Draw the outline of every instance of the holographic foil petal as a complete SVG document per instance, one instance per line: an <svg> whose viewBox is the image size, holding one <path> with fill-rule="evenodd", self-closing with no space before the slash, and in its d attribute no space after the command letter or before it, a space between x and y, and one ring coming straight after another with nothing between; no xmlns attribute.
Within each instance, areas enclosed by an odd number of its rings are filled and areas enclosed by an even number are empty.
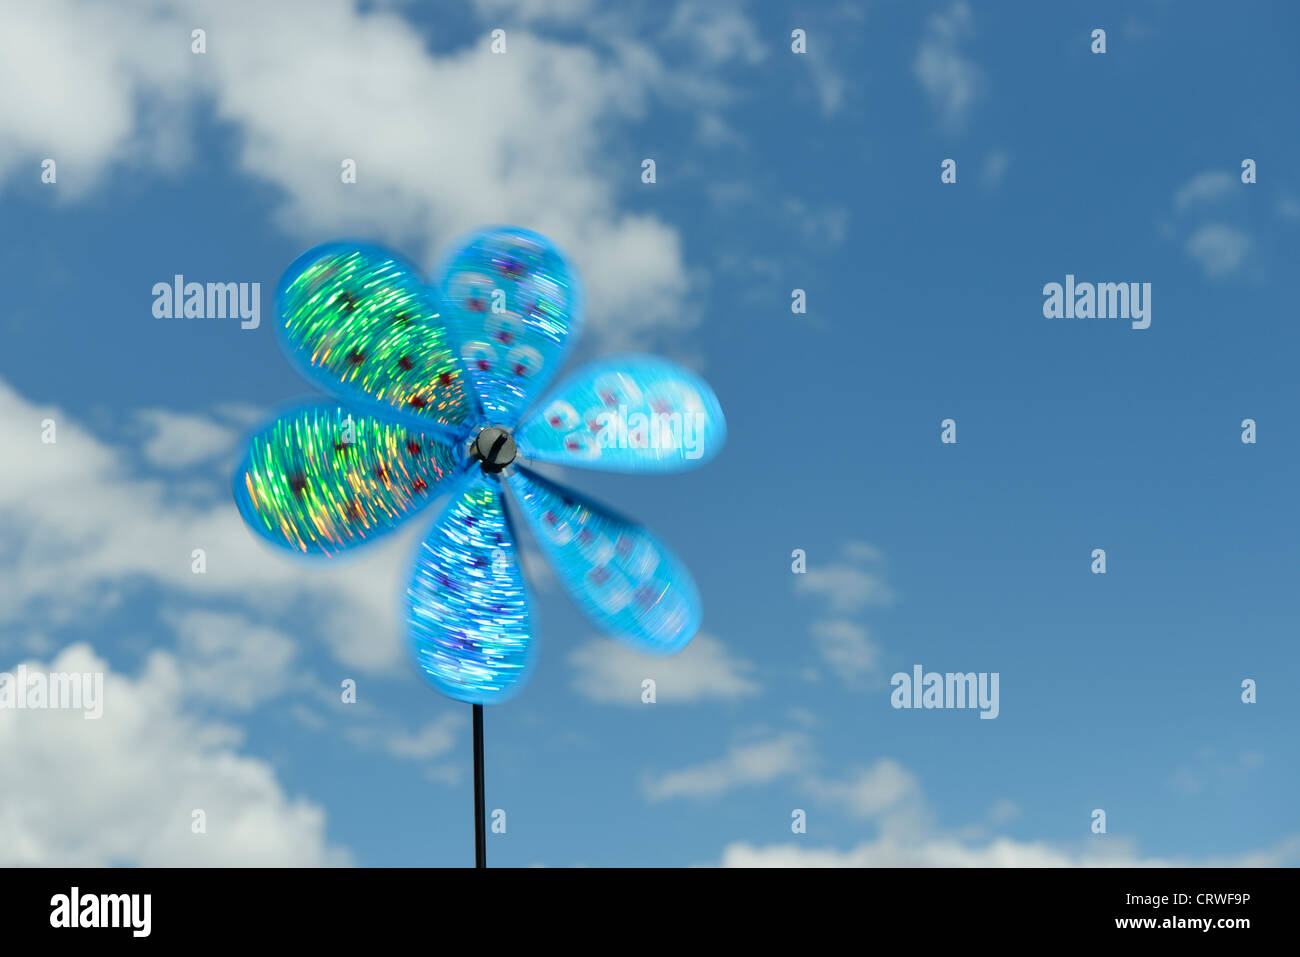
<svg viewBox="0 0 1300 957"><path fill-rule="evenodd" d="M556 246L536 233L513 227L498 227L478 233L448 258L439 281L444 320L456 342L463 365L473 383L487 422L512 426L558 369L572 340L576 340L581 320L581 294L576 273Z"/></svg>
<svg viewBox="0 0 1300 957"><path fill-rule="evenodd" d="M436 430L464 430L478 418L473 399L430 290L423 286L410 268L394 255L374 247L333 244L314 248L293 263L282 278L277 297L278 327L285 350L307 377L328 392L379 403Z"/></svg>
<svg viewBox="0 0 1300 957"><path fill-rule="evenodd" d="M439 483L457 474L464 466L464 452L431 436L370 414L335 404L320 403L303 406L285 413L250 439L249 451L234 475L234 494L239 509L248 525L272 543L306 554L333 554L387 532L431 500Z"/></svg>
<svg viewBox="0 0 1300 957"><path fill-rule="evenodd" d="M685 646L698 630L701 616L700 598L686 567L648 531L565 488L560 487L521 467L508 477L509 486L557 574L581 609L599 628L650 654L672 654Z"/></svg>
<svg viewBox="0 0 1300 957"><path fill-rule="evenodd" d="M719 401L706 382L669 361L647 356L625 356L602 360L583 367L558 385L514 434L520 451L527 458L620 472L675 472L693 468L716 456L725 441L726 425Z"/></svg>
<svg viewBox="0 0 1300 957"><path fill-rule="evenodd" d="M501 485L497 479L480 473L468 475L462 490L455 495L420 548L408 590L408 640L418 670L433 687L452 698L475 704L501 703L521 687L532 663L536 646L514 537L504 512Z"/></svg>

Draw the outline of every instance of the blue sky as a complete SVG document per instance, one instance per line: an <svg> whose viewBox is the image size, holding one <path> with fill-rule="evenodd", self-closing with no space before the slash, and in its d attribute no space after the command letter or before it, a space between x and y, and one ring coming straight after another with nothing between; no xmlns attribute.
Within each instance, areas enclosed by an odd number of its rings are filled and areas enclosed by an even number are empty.
<svg viewBox="0 0 1300 957"><path fill-rule="evenodd" d="M404 661L396 607L411 553L432 512L372 550L324 569L272 553L242 527L227 488L244 432L310 389L278 351L270 300L281 271L307 247L346 236L387 245L427 268L478 224L508 221L549 234L569 250L589 289L587 332L569 364L630 348L676 357L707 377L727 411L728 447L702 470L664 478L564 471L563 480L653 528L691 568L705 602L704 632L677 659L639 660L596 632L532 561L543 651L526 690L486 715L488 808L506 811L507 831L488 840L493 865L1296 863L1297 685L1295 330L1288 268L1300 252L1297 12L1286 3L871 4L631 4L615 15L583 0L414 5L333 1L311 5L132 4L112 16L72 1L5 13L0 62L0 96L0 219L6 240L0 423L11 452L0 472L0 666L106 672L105 717L0 710L0 750L16 781L0 819L4 863L461 865L473 860L468 707L429 692ZM891 708L889 676L913 668L1000 674L1000 714ZM180 273L195 281L261 282L264 321L154 319L151 286ZM1151 283L1151 324L1043 317L1043 286L1078 281ZM641 678L657 680L658 703L640 703ZM357 183L340 183L342 159L357 160ZM339 684L356 680L358 703L340 703ZM1093 548L1106 549L1107 574L1091 574ZM193 28L206 29L207 53L190 52ZM792 289L806 291L807 314L791 313ZM208 572L192 574L192 549L205 549ZM506 30L506 53L491 53L491 30ZM957 443L939 442L945 418L956 420ZM1241 702L1245 678L1258 682L1258 703Z"/></svg>

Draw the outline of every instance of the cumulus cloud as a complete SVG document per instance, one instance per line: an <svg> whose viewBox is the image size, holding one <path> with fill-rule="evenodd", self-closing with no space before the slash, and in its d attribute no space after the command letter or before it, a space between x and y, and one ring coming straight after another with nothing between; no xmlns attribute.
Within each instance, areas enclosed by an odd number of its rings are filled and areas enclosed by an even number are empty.
<svg viewBox="0 0 1300 957"><path fill-rule="evenodd" d="M0 753L5 754L5 801L0 810L0 866L323 866L349 863L349 853L327 840L324 811L316 804L288 796L268 763L239 753L241 733L228 725L197 720L184 708L186 680L179 662L169 653L155 652L135 678L112 669L86 645L77 643L49 662L25 662L29 671L104 673L104 714L99 720L85 720L80 712L0 710ZM193 833L194 811L204 812L206 833Z"/></svg>
<svg viewBox="0 0 1300 957"><path fill-rule="evenodd" d="M145 582L195 602L232 602L260 616L294 614L297 635L321 640L343 664L372 673L397 673L404 661L398 617L399 594L423 521L351 556L306 569L285 552L271 550L246 528L231 501L223 469L205 494L178 500L169 484L138 474L130 447L107 442L57 407L31 405L0 380L0 442L20 452L0 474L0 564L11 586L0 592L0 623L22 623L38 613L45 626L65 626L89 619L116 605L130 589ZM236 638L216 635L221 619L190 618L193 648L240 659ZM41 443L42 421L48 418L56 425L56 442ZM203 549L206 573L193 573L193 550Z"/></svg>
<svg viewBox="0 0 1300 957"><path fill-rule="evenodd" d="M1173 866L1283 866L1300 862L1300 835L1289 836L1269 848L1207 860L1168 859L1141 855L1131 840L1118 836L1088 839L1067 846L1040 840L1023 840L1004 835L981 836L984 828L972 829L973 833L958 833L936 825L918 778L893 758L882 758L869 767L855 769L842 778L821 778L814 775L802 782L802 789L817 800L875 826L876 836L845 849L827 846L811 847L806 842L759 845L744 841L729 844L722 849L720 864L726 867L1053 867L1108 866L1160 867ZM1005 824L1019 815L1019 807L1005 798L996 803L987 816L992 825ZM805 754L805 762L817 760Z"/></svg>
<svg viewBox="0 0 1300 957"><path fill-rule="evenodd" d="M791 730L731 746L722 756L643 778L642 785L647 800L709 800L743 788L785 783L792 792L873 829L874 836L847 848L809 845L808 840L761 845L741 840L724 846L718 863L727 867L999 867L1138 866L1277 866L1300 862L1300 835L1289 836L1270 848L1204 861L1160 858L1140 855L1131 839L1114 834L1066 845L989 833L985 824L956 831L938 823L918 777L895 758L881 757L871 764L825 774L817 740L810 732ZM986 816L989 826L1005 825L1020 815L1019 806L1005 798L995 803Z"/></svg>
<svg viewBox="0 0 1300 957"><path fill-rule="evenodd" d="M617 196L639 173L640 154L610 160L607 136L619 123L637 120L655 95L678 108L717 112L732 94L709 71L730 59L751 62L764 55L753 26L738 10L680 7L672 22L681 30L696 20L711 29L693 32L692 70L670 70L650 46L616 34L601 44L548 39L529 27L534 22L577 19L588 13L584 3L487 5L489 10L513 17L506 54L493 54L487 33L463 48L436 54L396 11L362 10L347 0L258 4L129 0L109 8L82 0L53 0L11 10L0 38L0 178L8 178L50 156L59 163L58 196L71 201L88 194L119 163L157 166L181 162L193 112L208 108L235 133L236 161L243 173L277 187L279 225L305 242L360 233L399 246L431 267L454 239L486 222L514 222L537 229L560 243L575 258L587 286L590 326L612 348L675 332L694 320L679 233L654 215L621 212ZM207 53L191 53L189 33L199 23L207 32ZM340 183L340 164L347 158L357 162L357 183Z"/></svg>
<svg viewBox="0 0 1300 957"><path fill-rule="evenodd" d="M1290 839L1270 848L1231 857L1204 860L1168 859L1141 856L1130 847L1120 843L1098 849L1065 849L1043 842L998 837L983 843L966 842L952 836L933 837L919 842L884 836L843 850L828 847L814 848L794 843L759 845L748 842L735 842L724 847L719 864L725 867L956 867L979 868L1002 867L1272 867L1292 865L1300 860L1300 839Z"/></svg>

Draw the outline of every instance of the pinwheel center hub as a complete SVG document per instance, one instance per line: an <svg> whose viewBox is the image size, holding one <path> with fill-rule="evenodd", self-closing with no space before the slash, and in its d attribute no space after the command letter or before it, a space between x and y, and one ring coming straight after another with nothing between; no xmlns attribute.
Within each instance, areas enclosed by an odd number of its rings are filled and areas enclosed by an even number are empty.
<svg viewBox="0 0 1300 957"><path fill-rule="evenodd" d="M495 426L481 429L473 444L472 451L474 456L479 462L484 472L499 473L515 460L517 453L516 443L508 430Z"/></svg>

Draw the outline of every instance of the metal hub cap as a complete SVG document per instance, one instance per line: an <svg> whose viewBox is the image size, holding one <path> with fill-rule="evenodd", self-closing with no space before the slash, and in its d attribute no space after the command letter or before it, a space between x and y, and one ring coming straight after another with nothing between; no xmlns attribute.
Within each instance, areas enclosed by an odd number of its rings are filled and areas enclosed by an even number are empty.
<svg viewBox="0 0 1300 957"><path fill-rule="evenodd" d="M515 441L508 430L493 425L480 431L473 444L473 454L479 461L484 472L499 473L515 460L517 453Z"/></svg>

